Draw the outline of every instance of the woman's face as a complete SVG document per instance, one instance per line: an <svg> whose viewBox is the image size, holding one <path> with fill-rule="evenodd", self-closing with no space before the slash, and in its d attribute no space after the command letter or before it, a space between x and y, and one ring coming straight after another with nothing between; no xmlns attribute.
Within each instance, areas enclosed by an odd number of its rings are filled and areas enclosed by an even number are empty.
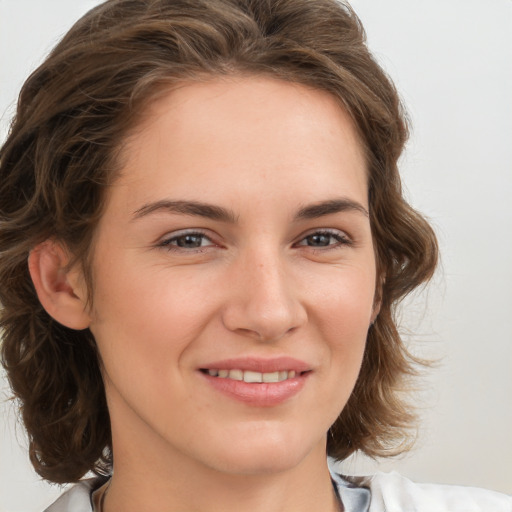
<svg viewBox="0 0 512 512"><path fill-rule="evenodd" d="M93 267L95 284L94 303L90 326L99 346L113 431L114 453L125 456L176 457L193 464L231 473L253 473L284 470L311 456L325 456L326 432L347 402L359 372L368 328L374 315L375 263L368 213L365 160L350 118L327 93L268 78L233 78L183 86L155 102L123 150L121 176L113 186L97 234Z"/></svg>

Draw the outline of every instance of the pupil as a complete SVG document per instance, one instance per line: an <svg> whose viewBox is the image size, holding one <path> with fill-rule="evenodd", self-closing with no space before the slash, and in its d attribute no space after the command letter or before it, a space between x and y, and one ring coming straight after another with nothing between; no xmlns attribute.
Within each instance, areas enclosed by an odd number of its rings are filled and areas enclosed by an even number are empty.
<svg viewBox="0 0 512 512"><path fill-rule="evenodd" d="M307 238L309 238L310 245L321 246L328 246L329 244L330 239L330 235L324 234L316 234L311 236Z"/></svg>
<svg viewBox="0 0 512 512"><path fill-rule="evenodd" d="M177 244L179 247L190 248L197 248L201 246L201 244L202 240L200 236L194 235L186 235L182 236L177 239Z"/></svg>

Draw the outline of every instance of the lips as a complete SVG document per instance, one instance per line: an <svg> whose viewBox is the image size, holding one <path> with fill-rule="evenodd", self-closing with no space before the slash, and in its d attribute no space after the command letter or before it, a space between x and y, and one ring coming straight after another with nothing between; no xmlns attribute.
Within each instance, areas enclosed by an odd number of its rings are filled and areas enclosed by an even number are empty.
<svg viewBox="0 0 512 512"><path fill-rule="evenodd" d="M248 405L263 407L275 406L285 402L301 391L311 371L310 366L304 362L293 358L285 357L270 359L248 358L224 360L213 362L200 369L201 373L214 389L229 397Z"/></svg>
<svg viewBox="0 0 512 512"><path fill-rule="evenodd" d="M298 374L311 370L311 366L305 362L291 357L282 356L269 359L250 357L227 359L211 362L201 367L202 369L209 370L229 370L238 369L244 371L250 371L264 373L269 373L283 371L294 371Z"/></svg>
<svg viewBox="0 0 512 512"><path fill-rule="evenodd" d="M280 382L296 377L296 370L287 370L271 372L258 372L249 370L233 369L230 370L226 369L208 369L207 372L212 377L224 378L251 383L273 383Z"/></svg>

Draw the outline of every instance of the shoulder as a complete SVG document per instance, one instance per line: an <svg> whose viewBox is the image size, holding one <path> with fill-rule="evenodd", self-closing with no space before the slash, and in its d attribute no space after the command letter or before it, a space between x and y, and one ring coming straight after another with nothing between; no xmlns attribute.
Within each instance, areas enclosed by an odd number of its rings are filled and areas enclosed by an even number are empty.
<svg viewBox="0 0 512 512"><path fill-rule="evenodd" d="M91 492L99 486L102 482L94 478L92 479L84 480L76 484L65 492L51 505L43 512L92 512L91 496Z"/></svg>
<svg viewBox="0 0 512 512"><path fill-rule="evenodd" d="M370 501L368 512L512 512L512 497L496 492L479 488L433 484L417 484L395 472L390 473L377 473L371 476L363 477L344 477L350 484L360 488L367 488L370 492Z"/></svg>

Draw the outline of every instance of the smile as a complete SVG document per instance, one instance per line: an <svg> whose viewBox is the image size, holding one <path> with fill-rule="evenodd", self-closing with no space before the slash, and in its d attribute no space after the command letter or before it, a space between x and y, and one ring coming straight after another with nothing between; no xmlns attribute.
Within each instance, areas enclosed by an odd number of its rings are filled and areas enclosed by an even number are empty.
<svg viewBox="0 0 512 512"><path fill-rule="evenodd" d="M306 362L293 358L284 356L270 359L249 356L244 358L225 359L207 363L199 367L199 372L211 388L230 398L249 406L256 407L274 407L289 401L302 390L314 372L312 366Z"/></svg>
<svg viewBox="0 0 512 512"><path fill-rule="evenodd" d="M289 370L269 372L264 373L255 371L236 369L210 369L202 371L207 372L209 376L238 381L243 381L247 383L273 383L282 382L296 377L297 373L295 370Z"/></svg>

